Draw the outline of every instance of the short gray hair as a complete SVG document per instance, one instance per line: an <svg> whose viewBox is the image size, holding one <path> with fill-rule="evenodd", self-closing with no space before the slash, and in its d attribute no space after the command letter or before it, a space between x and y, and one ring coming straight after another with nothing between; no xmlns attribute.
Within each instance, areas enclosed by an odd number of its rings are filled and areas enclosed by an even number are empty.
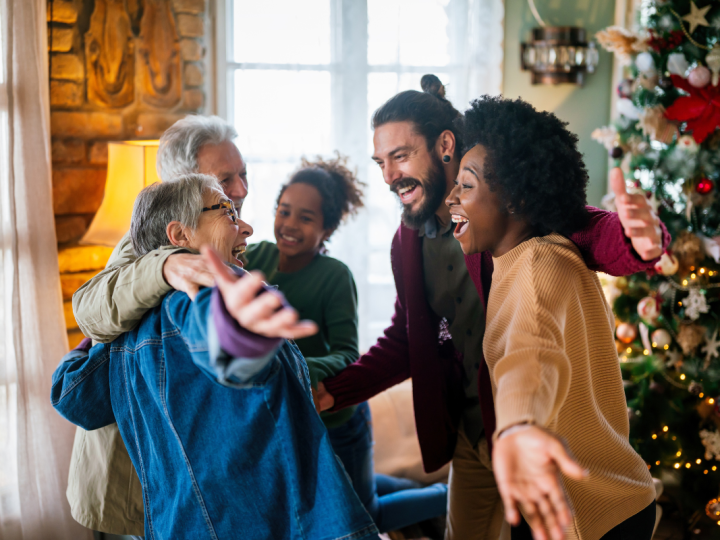
<svg viewBox="0 0 720 540"><path fill-rule="evenodd" d="M237 132L233 127L218 116L210 116L191 115L179 120L164 132L160 139L157 157L156 166L159 177L165 182L171 181L181 176L198 172L197 156L202 146L206 144L217 145L227 141L231 142L238 136Z"/></svg>
<svg viewBox="0 0 720 540"><path fill-rule="evenodd" d="M200 174L188 174L176 178L171 181L153 184L143 189L136 199L131 220L130 231L132 246L138 257L146 254L151 251L170 244L166 231L168 224L173 221L178 221L195 232L203 206L203 195L209 191L215 191L224 198L224 194L216 179L212 176Z"/></svg>

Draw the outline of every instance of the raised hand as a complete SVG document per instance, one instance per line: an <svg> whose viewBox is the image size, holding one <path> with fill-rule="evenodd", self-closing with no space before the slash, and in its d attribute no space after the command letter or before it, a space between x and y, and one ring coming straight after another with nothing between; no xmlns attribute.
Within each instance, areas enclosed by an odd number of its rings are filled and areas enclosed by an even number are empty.
<svg viewBox="0 0 720 540"><path fill-rule="evenodd" d="M315 334L319 330L313 321L298 321L298 315L294 309L284 306L282 295L274 290L258 295L263 289L263 275L257 272L252 272L241 278L235 275L221 260L215 249L209 246L203 246L200 251L213 274L228 311L243 328L260 335L275 338L297 339Z"/></svg>
<svg viewBox="0 0 720 540"><path fill-rule="evenodd" d="M641 194L627 194L625 180L621 169L615 166L610 173L610 183L615 196L616 205L619 217L624 229L625 234L631 241L634 249L643 260L651 260L662 255L662 232L659 219L648 202L647 198Z"/></svg>
<svg viewBox="0 0 720 540"><path fill-rule="evenodd" d="M179 253L168 256L163 266L163 276L165 280L173 289L184 292L194 301L200 287L209 287L213 286L215 282L206 262L202 256L193 254L183 253Z"/></svg>
<svg viewBox="0 0 720 540"><path fill-rule="evenodd" d="M523 429L500 436L494 446L492 459L494 472L501 497L503 501L507 521L512 525L518 525L520 517L520 509L531 527L535 540L564 540L565 531L572 521L571 511L560 481L560 473L576 480L582 480L587 473L570 457L561 441L553 435L538 427L529 426Z"/></svg>

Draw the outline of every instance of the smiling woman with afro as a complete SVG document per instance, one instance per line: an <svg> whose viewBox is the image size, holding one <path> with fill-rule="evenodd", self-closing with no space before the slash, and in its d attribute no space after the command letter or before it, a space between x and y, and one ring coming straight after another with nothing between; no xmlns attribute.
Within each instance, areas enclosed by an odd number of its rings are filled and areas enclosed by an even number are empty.
<svg viewBox="0 0 720 540"><path fill-rule="evenodd" d="M537 111L529 104L520 99L512 100L496 97L484 96L472 102L471 106L457 122L461 132L465 153L477 145L482 145L487 153L483 176L491 191L495 192L510 211L530 224L540 236L555 232L568 236L584 227L589 219L585 208L588 174L577 146L578 137L566 129L567 124L551 113Z"/></svg>

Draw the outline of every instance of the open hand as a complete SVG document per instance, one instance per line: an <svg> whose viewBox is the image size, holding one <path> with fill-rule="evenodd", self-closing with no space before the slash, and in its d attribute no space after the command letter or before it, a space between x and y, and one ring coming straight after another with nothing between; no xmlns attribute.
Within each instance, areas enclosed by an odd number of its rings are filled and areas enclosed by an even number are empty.
<svg viewBox="0 0 720 540"><path fill-rule="evenodd" d="M505 507L506 520L512 525L518 525L520 517L520 509L531 527L535 540L564 540L565 531L572 521L571 512L560 481L560 472L572 479L582 480L587 474L569 455L559 438L534 425L527 428L499 437L493 448L492 463L499 491Z"/></svg>
<svg viewBox="0 0 720 540"><path fill-rule="evenodd" d="M297 339L315 334L319 330L313 321L298 321L298 315L294 309L284 306L282 295L274 290L258 295L263 289L263 275L257 272L252 272L241 278L235 275L221 260L215 249L209 246L202 246L201 252L213 274L228 311L243 328L260 335L273 338Z"/></svg>
<svg viewBox="0 0 720 540"><path fill-rule="evenodd" d="M611 187L615 195L615 201L619 217L626 236L630 239L635 250L642 259L648 261L658 257L662 254L662 232L659 219L643 194L628 194L623 173L619 166L611 169L610 178Z"/></svg>
<svg viewBox="0 0 720 540"><path fill-rule="evenodd" d="M185 253L177 253L167 257L162 270L164 279L173 289L184 292L194 301L200 287L212 287L215 283L214 278L206 262L201 255Z"/></svg>

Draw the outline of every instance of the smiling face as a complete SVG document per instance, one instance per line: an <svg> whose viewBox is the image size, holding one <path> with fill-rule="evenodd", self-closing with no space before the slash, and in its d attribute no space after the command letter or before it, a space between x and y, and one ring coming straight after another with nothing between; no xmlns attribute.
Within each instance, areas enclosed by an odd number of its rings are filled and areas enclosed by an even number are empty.
<svg viewBox="0 0 720 540"><path fill-rule="evenodd" d="M187 240L185 246L197 250L204 245L211 245L217 250L224 262L242 266L242 262L239 258L245 250L247 245L247 238L252 235L253 231L252 227L234 216L232 210L222 207L221 208L208 210L201 213L195 233L188 231L186 235ZM207 190L203 196L203 207L208 208L226 202L231 202L228 198L213 190Z"/></svg>
<svg viewBox="0 0 720 540"><path fill-rule="evenodd" d="M403 207L402 220L408 227L418 229L434 214L441 208L448 186L446 175L441 161L434 148L429 150L425 138L414 130L411 122L391 122L378 126L375 130L373 140L375 150L372 158L381 168L385 182L398 197Z"/></svg>
<svg viewBox="0 0 720 540"><path fill-rule="evenodd" d="M247 172L245 163L238 149L232 141L225 141L218 145L206 144L201 147L197 155L198 173L212 175L216 177L227 197L231 199L239 211L248 192Z"/></svg>
<svg viewBox="0 0 720 540"><path fill-rule="evenodd" d="M491 191L484 177L485 160L487 153L483 146L477 145L465 154L460 165L460 171L453 190L445 201L449 207L453 222L457 223L454 236L460 243L464 253L469 254L490 251L494 254L502 247L513 224L511 216L496 193Z"/></svg>
<svg viewBox="0 0 720 540"><path fill-rule="evenodd" d="M299 182L288 185L280 198L276 212L274 230L278 248L281 254L287 257L296 257L302 255L309 255L313 257L318 253L322 244L330 235L331 231L326 230L323 226L322 197L316 187Z"/></svg>

